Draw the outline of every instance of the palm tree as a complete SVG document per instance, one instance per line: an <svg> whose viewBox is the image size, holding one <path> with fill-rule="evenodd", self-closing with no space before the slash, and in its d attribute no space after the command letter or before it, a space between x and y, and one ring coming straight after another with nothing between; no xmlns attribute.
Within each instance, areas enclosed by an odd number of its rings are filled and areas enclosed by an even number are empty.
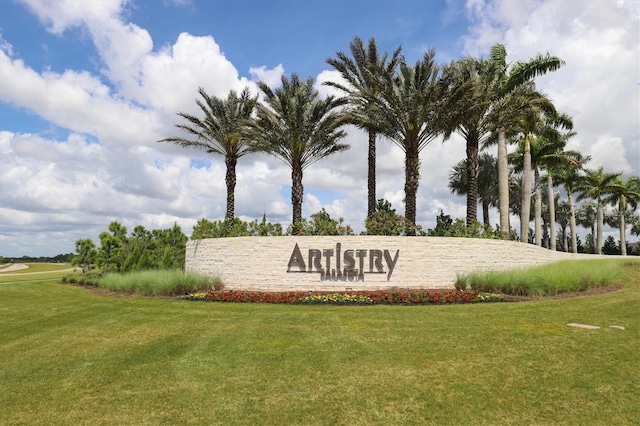
<svg viewBox="0 0 640 426"><path fill-rule="evenodd" d="M636 236L640 236L640 215L636 213L634 213L631 218L629 222L631 226L630 230L631 234ZM635 249L638 250L638 248Z"/></svg>
<svg viewBox="0 0 640 426"><path fill-rule="evenodd" d="M456 132L466 140L466 160L464 164L466 189L462 192L455 192L466 195L467 206L466 215L466 225L471 226L477 219L477 207L480 188L478 180L481 172L478 155L480 145L485 143L491 135L492 127L489 114L494 103L494 93L495 65L490 59L479 59L467 57L453 63L445 69L444 76L450 88L444 108L450 112L448 127L444 135L445 139L449 138L452 132ZM483 212L486 226L487 219L488 212ZM487 206L483 201L483 207Z"/></svg>
<svg viewBox="0 0 640 426"><path fill-rule="evenodd" d="M505 46L501 44L495 44L491 49L490 59L493 63L495 75L493 82L494 86L495 105L492 120L497 131L498 153L500 220L500 225L504 239L508 233L509 221L508 217L509 201L508 197L509 191L507 153L506 144L508 127L513 119L513 99L517 99L517 88L530 84L535 77L560 68L565 63L559 58L549 54L543 55L539 54L525 62L519 61L509 66L506 61L507 52Z"/></svg>
<svg viewBox="0 0 640 426"><path fill-rule="evenodd" d="M497 171L497 159L493 156L487 153L482 153L478 159L479 166L477 176L477 194L478 202L482 204L483 218L483 222L485 226L490 226L489 213L489 208L497 205L498 198ZM452 193L459 195L466 195L470 188L467 183L468 173L468 159L459 161L454 167L452 171L449 175L449 187Z"/></svg>
<svg viewBox="0 0 640 426"><path fill-rule="evenodd" d="M594 246L596 254L601 254L601 250L603 241L603 230L604 218L603 207L604 205L603 198L616 192L618 185L618 179L621 173L605 173L603 167L596 170L585 169L585 175L579 182L576 189L579 193L578 200L589 198L596 200L597 206L597 239L594 235Z"/></svg>
<svg viewBox="0 0 640 426"><path fill-rule="evenodd" d="M567 135L562 135L553 127L549 127L543 130L543 136L539 137L532 137L530 140L530 152L532 168L534 173L535 211L535 221L536 243L539 247L541 243L539 236L541 219L541 201L542 203L540 170L543 166L547 168L547 183L550 235L551 242L550 249L555 251L556 247L555 240L555 209L552 174L551 168L555 166L568 165L576 167L582 166L579 160L581 154L576 151L564 151ZM530 177L530 171L523 173L523 178ZM570 121L563 125L570 128Z"/></svg>
<svg viewBox="0 0 640 426"><path fill-rule="evenodd" d="M596 202L592 200L588 200L580 205L576 214L576 220L579 225L588 229L590 229L590 233L593 244L593 253L596 253L596 246L595 241L596 227L598 215L598 207ZM586 241L588 242L588 238Z"/></svg>
<svg viewBox="0 0 640 426"><path fill-rule="evenodd" d="M579 173L582 168L591 158L590 156L582 156L581 154L573 158L577 161L572 164L566 163L562 165L556 165L551 169L555 179L555 183L563 184L567 193L569 208L569 221L571 236L571 245L573 253L577 253L577 238L576 219L575 204L573 200L573 193L576 184L581 177Z"/></svg>
<svg viewBox="0 0 640 426"><path fill-rule="evenodd" d="M399 146L405 153L405 216L411 228L406 234L413 235L415 231L416 215L416 199L419 182L419 153L426 146L439 134L443 132L444 111L441 107L445 91L440 79L440 68L435 62L435 49L431 49L414 65L410 67L402 57L400 61L399 72L392 80L387 80L381 94L380 119L387 124L383 129L383 134Z"/></svg>
<svg viewBox="0 0 640 426"><path fill-rule="evenodd" d="M558 167L568 167L581 168L584 163L584 157L578 151L570 150L558 149L558 151L545 154L541 159L542 163L546 166L547 172L547 183L550 217L551 250L556 250L556 226L555 201L553 189L557 184L553 182L555 169Z"/></svg>
<svg viewBox="0 0 640 426"><path fill-rule="evenodd" d="M545 161L561 161L553 155L563 149L566 142L567 135L563 135L559 129L572 129L572 121L567 115L558 114L550 100L545 96L531 89L526 97L522 97L520 101L527 107L521 110L522 119L513 127L520 132L520 144L518 152L511 155L512 160L517 164L522 172L522 187L521 242L527 242L527 235L529 227L529 219L531 195L532 191L531 178L532 170L535 176L534 188L535 192L535 244L541 247L541 204L540 167L545 165Z"/></svg>
<svg viewBox="0 0 640 426"><path fill-rule="evenodd" d="M199 88L198 92L204 101L196 99L196 103L202 111L204 119L184 112L178 112L179 116L185 119L190 124L179 124L175 126L191 136L191 138L177 137L171 137L160 140L159 142L170 142L185 147L192 147L205 150L205 152L224 156L226 168L225 180L227 189L227 194L225 222L233 222L235 201L234 194L236 183L236 166L239 158L252 152L253 148L243 136L243 132L246 120L250 118L257 101L257 97L252 97L246 87L239 95L232 89L225 100L207 94L204 88Z"/></svg>
<svg viewBox="0 0 640 426"><path fill-rule="evenodd" d="M305 81L300 80L297 74L293 74L290 80L284 75L281 79L282 87L273 90L263 82L257 83L265 98L265 104L259 103L256 107L256 118L249 123L249 134L255 149L268 153L278 158L292 169L292 189L291 198L293 210L293 233L300 233L302 224L303 180L303 171L312 164L332 154L348 149L349 145L337 143L346 135L341 127L347 123L345 115L338 108L347 104L347 98L330 96L321 100L314 87L314 81L311 76Z"/></svg>
<svg viewBox="0 0 640 426"><path fill-rule="evenodd" d="M348 85L329 81L324 83L346 93L352 108L349 112L350 123L368 133L368 201L367 218L376 211L376 138L384 122L380 120L378 112L379 105L378 101L382 88L384 79L391 79L399 62L401 47L396 49L387 62L387 52L379 54L375 38L371 37L366 48L360 38L356 36L350 45L351 57L343 52L337 52L336 58L329 58L325 61L334 67L346 81Z"/></svg>
<svg viewBox="0 0 640 426"><path fill-rule="evenodd" d="M560 236L561 246L561 251L568 252L568 236L566 230L568 225L570 225L572 210L571 206L568 200L561 200L557 203L556 214L556 219L557 223L560 227L561 232Z"/></svg>
<svg viewBox="0 0 640 426"><path fill-rule="evenodd" d="M634 211L637 207L640 200L640 178L634 176L625 181L622 178L618 178L611 194L602 201L606 204L617 204L620 235L621 255L627 255L626 244L626 230L625 215ZM628 207L632 207L629 212Z"/></svg>

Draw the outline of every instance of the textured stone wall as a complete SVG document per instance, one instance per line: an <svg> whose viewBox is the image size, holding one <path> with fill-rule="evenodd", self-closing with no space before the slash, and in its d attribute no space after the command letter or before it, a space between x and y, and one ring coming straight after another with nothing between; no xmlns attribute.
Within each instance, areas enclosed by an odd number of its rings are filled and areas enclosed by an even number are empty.
<svg viewBox="0 0 640 426"><path fill-rule="evenodd" d="M211 239L188 241L186 249L186 270L221 277L226 289L278 291L329 291L389 289L393 287L404 288L453 288L457 275L478 270L495 270L519 268L549 263L565 259L602 258L600 256L554 252L531 245L510 241L462 238L358 236L340 237L246 237Z"/></svg>

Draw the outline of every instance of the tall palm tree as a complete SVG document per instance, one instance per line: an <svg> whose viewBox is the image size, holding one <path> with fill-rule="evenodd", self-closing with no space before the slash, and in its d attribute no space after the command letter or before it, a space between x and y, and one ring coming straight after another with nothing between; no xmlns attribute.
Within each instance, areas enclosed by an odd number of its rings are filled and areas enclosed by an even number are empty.
<svg viewBox="0 0 640 426"><path fill-rule="evenodd" d="M555 251L555 209L552 174L550 168L554 166L567 165L571 165L576 167L580 166L579 160L580 154L576 151L565 151L564 148L566 141L567 135L563 135L554 127L558 124L554 124L550 127L542 128L539 136L534 136L529 139L530 145L529 154L531 158L531 165L534 175L535 211L535 229L536 235L535 244L541 246L540 234L542 193L541 192L542 186L540 172L543 167L547 169L547 185L551 249ZM531 170L523 171L523 179L530 178ZM571 127L571 122L569 121L562 125L566 127Z"/></svg>
<svg viewBox="0 0 640 426"><path fill-rule="evenodd" d="M594 235L594 246L596 254L601 254L603 239L603 234L604 214L603 209L604 205L603 198L616 192L618 185L618 179L621 173L605 173L603 167L596 170L585 169L585 175L579 182L576 189L579 193L578 200L589 198L594 199L597 204L597 239Z"/></svg>
<svg viewBox="0 0 640 426"><path fill-rule="evenodd" d="M595 240L597 219L598 217L598 208L597 203L593 200L587 200L581 204L576 213L576 220L579 225L588 229L591 231L590 234L592 243L592 253L596 254L596 247ZM586 242L589 240L587 238Z"/></svg>
<svg viewBox="0 0 640 426"><path fill-rule="evenodd" d="M518 151L510 156L522 171L522 188L521 241L526 243L529 226L530 203L532 190L531 175L533 170L535 178L533 188L535 192L535 244L541 247L541 204L540 167L545 165L545 158L550 162L554 153L562 149L566 143L567 136L562 134L560 129L572 129L572 120L566 115L558 113L550 100L545 96L534 90L530 90L526 97L521 97L524 107L521 111L521 119L513 128L520 132L520 145ZM560 161L556 159L552 161Z"/></svg>
<svg viewBox="0 0 640 426"><path fill-rule="evenodd" d="M568 250L568 236L566 230L568 225L570 225L572 211L571 206L568 200L561 200L557 203L556 210L556 222L560 227L561 235L560 233L561 249L562 251L567 252Z"/></svg>
<svg viewBox="0 0 640 426"><path fill-rule="evenodd" d="M482 203L483 219L484 226L490 226L489 213L490 206L496 207L498 201L497 168L497 159L489 153L481 153L478 159L479 166L477 176L477 195L478 203ZM466 195L470 188L467 182L468 174L468 159L459 161L454 167L452 171L449 175L449 182L448 186L452 193L459 195Z"/></svg>
<svg viewBox="0 0 640 426"><path fill-rule="evenodd" d="M629 222L631 226L630 230L631 234L636 236L640 236L640 215L636 213L634 213L631 218ZM636 248L637 252L638 248Z"/></svg>
<svg viewBox="0 0 640 426"><path fill-rule="evenodd" d="M467 206L466 215L466 225L471 226L477 219L477 207L480 188L478 183L480 173L479 146L487 142L493 129L489 113L494 104L495 64L489 59L480 59L467 57L453 63L445 69L443 77L450 88L444 108L450 112L448 127L445 132L444 136L447 140L453 132L457 133L465 139L466 145L466 159L464 163L466 190L457 193L466 195ZM483 212L486 224L488 212Z"/></svg>
<svg viewBox="0 0 640 426"><path fill-rule="evenodd" d="M441 107L445 91L440 79L441 75L439 65L435 63L435 48L424 53L423 58L411 66L401 57L398 74L391 80L386 81L381 96L380 117L381 121L387 123L383 129L383 134L399 146L405 152L405 215L412 228L408 231L408 235L412 235L415 231L416 215L416 199L419 182L419 154L438 134L443 133L444 111Z"/></svg>
<svg viewBox="0 0 640 426"><path fill-rule="evenodd" d="M626 243L626 229L625 216L630 206L632 213L637 208L640 201L640 178L634 176L625 181L619 177L614 185L612 193L602 201L606 204L617 204L620 236L621 254L627 256Z"/></svg>
<svg viewBox="0 0 640 426"><path fill-rule="evenodd" d="M336 58L329 58L325 61L337 70L346 81L347 85L330 81L324 84L337 88L347 94L351 108L349 112L350 123L368 133L368 217L376 211L376 139L384 122L380 120L378 109L379 105L378 100L382 90L384 79L391 79L397 67L400 57L401 48L399 46L393 53L391 57L387 62L388 53L379 54L375 37L371 37L366 48L361 38L356 36L350 44L351 57L343 52L336 52Z"/></svg>
<svg viewBox="0 0 640 426"><path fill-rule="evenodd" d="M554 172L557 167L570 167L581 168L583 165L583 158L582 154L574 150L564 150L563 148L559 148L557 152L550 152L542 156L541 161L545 166L547 170L547 183L550 218L550 226L551 242L550 249L556 251L556 228L555 201L553 188L557 185L553 182L554 176Z"/></svg>
<svg viewBox="0 0 640 426"><path fill-rule="evenodd" d="M252 152L253 148L244 136L244 128L246 120L250 118L257 101L257 97L252 97L246 87L239 95L232 89L225 100L207 94L202 86L198 91L203 100L196 99L196 103L202 111L203 118L179 111L178 115L186 120L189 124L179 124L175 126L192 137L171 137L160 140L159 142L169 142L185 147L192 147L204 150L208 153L220 155L225 158L226 171L225 180L227 191L225 222L233 222L235 205L236 167L239 158Z"/></svg>
<svg viewBox="0 0 640 426"><path fill-rule="evenodd" d="M577 238L576 219L575 204L573 198L573 194L575 186L581 177L580 172L581 168L592 158L589 156L584 156L578 153L575 154L579 154L574 157L575 162L571 163L557 164L551 167L550 172L553 174L556 184L563 184L567 193L569 208L569 221L571 237L571 245L573 253L577 253Z"/></svg>
<svg viewBox="0 0 640 426"><path fill-rule="evenodd" d="M518 89L524 85L530 84L535 77L557 70L564 65L564 61L557 57L549 54L543 55L539 54L527 61L517 61L511 65L506 62L507 51L503 44L495 44L491 49L490 60L494 63L495 77L494 82L495 104L495 111L493 119L498 136L497 140L498 144L499 191L500 201L500 225L504 238L508 233L509 221L508 217L509 201L508 196L509 192L508 173L507 150L506 145L508 128L513 117L512 108L508 108Z"/></svg>
<svg viewBox="0 0 640 426"><path fill-rule="evenodd" d="M249 123L249 134L255 149L268 153L278 158L292 169L292 188L291 197L293 212L292 220L294 233L300 232L302 223L303 180L303 171L312 164L332 154L348 149L349 145L337 143L346 135L342 128L347 122L346 117L339 109L347 103L347 98L330 96L320 100L318 92L314 88L314 81L311 77L303 81L294 73L289 80L285 75L281 79L282 86L274 90L262 81L257 84L263 93L265 103L259 103L256 107L256 118Z"/></svg>

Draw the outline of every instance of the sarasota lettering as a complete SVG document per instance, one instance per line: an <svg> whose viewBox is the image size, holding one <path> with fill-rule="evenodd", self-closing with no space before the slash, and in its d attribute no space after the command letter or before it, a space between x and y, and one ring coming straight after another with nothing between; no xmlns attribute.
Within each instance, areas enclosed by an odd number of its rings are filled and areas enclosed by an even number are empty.
<svg viewBox="0 0 640 426"><path fill-rule="evenodd" d="M390 250L368 249L352 249L342 250L341 243L336 243L335 249L308 249L307 256L303 255L297 243L296 243L288 263L287 273L320 273L320 281L364 281L365 274L386 274L387 281L389 281L399 258L399 249L392 258Z"/></svg>

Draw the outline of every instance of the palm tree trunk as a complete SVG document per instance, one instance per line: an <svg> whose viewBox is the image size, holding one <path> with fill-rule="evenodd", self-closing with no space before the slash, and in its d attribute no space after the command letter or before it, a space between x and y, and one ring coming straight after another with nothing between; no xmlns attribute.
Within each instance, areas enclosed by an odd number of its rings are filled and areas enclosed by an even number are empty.
<svg viewBox="0 0 640 426"><path fill-rule="evenodd" d="M573 253L577 254L577 234L575 214L575 209L571 190L567 188L568 199L570 207L570 228L571 232L572 250Z"/></svg>
<svg viewBox="0 0 640 426"><path fill-rule="evenodd" d="M376 210L377 201L376 198L376 132L372 130L369 130L368 135L368 208L368 212L367 217L370 217Z"/></svg>
<svg viewBox="0 0 640 426"><path fill-rule="evenodd" d="M303 171L301 165L297 162L294 161L292 165L292 192L291 197L293 212L292 222L294 235L299 235L302 231L302 213L303 191L303 183L302 185Z"/></svg>
<svg viewBox="0 0 640 426"><path fill-rule="evenodd" d="M528 236L530 216L531 190L531 158L530 149L529 138L528 134L525 138L524 161L522 181L522 197L521 216L520 220L521 224L521 242L528 243Z"/></svg>
<svg viewBox="0 0 640 426"><path fill-rule="evenodd" d="M236 183L236 172L237 158L232 156L225 156L226 170L226 175L225 179L227 190L226 206L225 221L233 222L234 218L234 203L235 205L234 195Z"/></svg>
<svg viewBox="0 0 640 426"><path fill-rule="evenodd" d="M624 214L626 210L626 203L623 195L619 202L619 208L618 208L620 216L619 224L620 230L620 237L621 255L625 256L627 255L626 242L626 226Z"/></svg>
<svg viewBox="0 0 640 426"><path fill-rule="evenodd" d="M595 239L596 243L596 254L602 254L603 227L604 217L602 200L598 196L597 205L597 239Z"/></svg>
<svg viewBox="0 0 640 426"><path fill-rule="evenodd" d="M507 156L506 139L506 135L504 127L500 127L498 134L498 168L499 190L499 202L500 224L501 235L503 239L508 239L510 234L509 215L509 193L508 170Z"/></svg>
<svg viewBox="0 0 640 426"><path fill-rule="evenodd" d="M555 199L553 189L553 183L552 176L548 173L547 179L549 211L550 235L550 249L555 252L557 248L556 243L556 228L555 205Z"/></svg>
<svg viewBox="0 0 640 426"><path fill-rule="evenodd" d="M406 153L405 162L405 215L411 229L408 230L407 235L415 235L416 213L416 199L419 182L419 154L417 148L409 147Z"/></svg>
<svg viewBox="0 0 640 426"><path fill-rule="evenodd" d="M535 220L534 219L535 227L535 244L540 247L542 246L542 210L541 193L540 176L539 171L536 166L534 174L535 178Z"/></svg>
<svg viewBox="0 0 640 426"><path fill-rule="evenodd" d="M467 158L466 163L467 187L466 199L467 203L466 208L466 226L471 227L477 220L478 188L478 172L479 168L478 151L478 139L470 135L469 135L467 140L466 149Z"/></svg>
<svg viewBox="0 0 640 426"><path fill-rule="evenodd" d="M543 217L542 220L542 231L541 246L547 249L551 248L550 247L549 235L548 230L549 223L547 219L547 217Z"/></svg>
<svg viewBox="0 0 640 426"><path fill-rule="evenodd" d="M490 226L489 207L489 203L485 201L482 201L483 221L484 225L486 226Z"/></svg>

